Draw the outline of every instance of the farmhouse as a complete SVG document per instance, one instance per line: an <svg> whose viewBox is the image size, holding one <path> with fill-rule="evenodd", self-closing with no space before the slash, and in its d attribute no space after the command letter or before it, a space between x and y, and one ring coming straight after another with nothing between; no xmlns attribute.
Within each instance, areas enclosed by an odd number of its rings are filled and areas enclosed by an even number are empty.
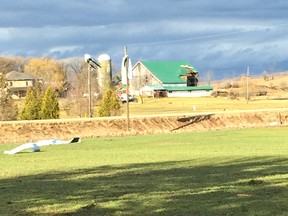
<svg viewBox="0 0 288 216"><path fill-rule="evenodd" d="M194 97L209 96L212 92L213 88L210 86L198 86L198 78L199 74L198 70L189 63L185 61L138 61L135 65L132 70L132 74L133 76L130 83L130 92L133 94L139 94L145 97Z"/></svg>
<svg viewBox="0 0 288 216"><path fill-rule="evenodd" d="M19 97L24 96L25 96L28 88L31 87L35 86L36 82L40 80L40 81L42 80L30 74L26 73L19 72L15 71L10 71L12 72L7 73L5 77L7 81L8 87L11 93L11 94L19 96Z"/></svg>

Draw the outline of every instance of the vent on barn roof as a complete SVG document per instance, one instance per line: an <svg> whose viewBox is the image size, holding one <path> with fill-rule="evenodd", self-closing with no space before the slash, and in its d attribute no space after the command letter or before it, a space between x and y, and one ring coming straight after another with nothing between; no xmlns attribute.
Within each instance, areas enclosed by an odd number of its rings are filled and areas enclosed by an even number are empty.
<svg viewBox="0 0 288 216"><path fill-rule="evenodd" d="M187 79L187 86L197 86L198 84L198 72L194 67L187 65L181 65L181 69L182 68L185 70Z"/></svg>

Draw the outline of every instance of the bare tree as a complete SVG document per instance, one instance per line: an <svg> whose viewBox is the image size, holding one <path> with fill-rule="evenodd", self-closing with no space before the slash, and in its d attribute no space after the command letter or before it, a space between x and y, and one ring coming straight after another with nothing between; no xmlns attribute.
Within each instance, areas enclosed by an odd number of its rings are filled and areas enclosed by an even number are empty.
<svg viewBox="0 0 288 216"><path fill-rule="evenodd" d="M205 76L205 81L208 83L209 87L213 78L214 73L213 72L209 70L209 71L206 72L204 78Z"/></svg>
<svg viewBox="0 0 288 216"><path fill-rule="evenodd" d="M26 59L21 57L0 57L0 73L5 74L10 73L8 72L14 71L23 72L24 70L24 66L26 62Z"/></svg>
<svg viewBox="0 0 288 216"><path fill-rule="evenodd" d="M11 97L11 96L8 89L6 87L6 80L4 75L2 74L0 74L0 121L15 120L17 119L18 111L17 105L16 105Z"/></svg>
<svg viewBox="0 0 288 216"><path fill-rule="evenodd" d="M263 71L262 75L264 80L264 81L268 81L269 79L268 72L267 71Z"/></svg>
<svg viewBox="0 0 288 216"><path fill-rule="evenodd" d="M64 107L68 114L69 115L77 116L82 117L86 115L88 110L88 65L83 61L78 63L74 62L69 65L69 74L68 78L69 84L69 90L67 96L67 101ZM99 92L99 87L97 83L97 76L96 71L92 71L91 78L92 105L95 104L100 97Z"/></svg>

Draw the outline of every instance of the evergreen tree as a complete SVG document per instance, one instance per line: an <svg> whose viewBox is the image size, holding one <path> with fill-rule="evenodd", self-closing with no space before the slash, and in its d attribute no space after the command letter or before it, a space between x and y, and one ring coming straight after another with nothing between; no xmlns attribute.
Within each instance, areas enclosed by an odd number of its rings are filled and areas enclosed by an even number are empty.
<svg viewBox="0 0 288 216"><path fill-rule="evenodd" d="M41 105L41 99L37 98L37 96L35 91L33 88L29 88L27 91L25 99L25 102L23 110L22 110L20 115L20 119L25 120L34 120L41 119L40 115Z"/></svg>
<svg viewBox="0 0 288 216"><path fill-rule="evenodd" d="M50 119L54 119L59 118L59 112L60 112L58 100L57 99L55 93L51 87L50 87L46 90L44 94L43 95L43 90L41 84L37 83L35 87L36 88L29 88L26 95L25 100L25 104L23 109L20 115L20 118L24 120Z"/></svg>
<svg viewBox="0 0 288 216"><path fill-rule="evenodd" d="M117 97L116 92L111 89L107 89L104 95L104 96L100 102L98 110L98 116L102 117L109 116L114 116L118 114L119 114L120 109L121 107L119 99Z"/></svg>
<svg viewBox="0 0 288 216"><path fill-rule="evenodd" d="M44 93L43 86L40 82L37 82L34 89L35 97L36 97L39 104L38 104L41 109L41 107L42 101Z"/></svg>
<svg viewBox="0 0 288 216"><path fill-rule="evenodd" d="M17 105L16 106L9 92L6 87L6 80L4 76L2 75L0 75L0 121L4 121L15 120L17 119L18 112Z"/></svg>
<svg viewBox="0 0 288 216"><path fill-rule="evenodd" d="M54 90L50 87L46 89L42 102L41 110L40 115L42 119L58 119L60 114L60 110L58 101Z"/></svg>

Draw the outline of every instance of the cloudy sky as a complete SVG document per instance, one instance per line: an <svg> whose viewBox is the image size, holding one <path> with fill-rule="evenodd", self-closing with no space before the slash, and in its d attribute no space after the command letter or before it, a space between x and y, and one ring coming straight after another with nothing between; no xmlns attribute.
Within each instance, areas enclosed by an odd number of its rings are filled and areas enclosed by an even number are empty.
<svg viewBox="0 0 288 216"><path fill-rule="evenodd" d="M209 71L213 72L215 79L231 77L244 73L249 65L251 75L258 75L265 71L288 71L288 0L244 0L240 1L222 0L86 0L1 0L0 13L0 56L33 56L37 57L50 56L58 59L74 57L82 57L87 52L96 58L101 54L105 53L109 54L116 65L120 63L124 53L124 46L128 46L128 53L134 64L139 60L161 61L178 60L187 60L203 74Z"/></svg>

